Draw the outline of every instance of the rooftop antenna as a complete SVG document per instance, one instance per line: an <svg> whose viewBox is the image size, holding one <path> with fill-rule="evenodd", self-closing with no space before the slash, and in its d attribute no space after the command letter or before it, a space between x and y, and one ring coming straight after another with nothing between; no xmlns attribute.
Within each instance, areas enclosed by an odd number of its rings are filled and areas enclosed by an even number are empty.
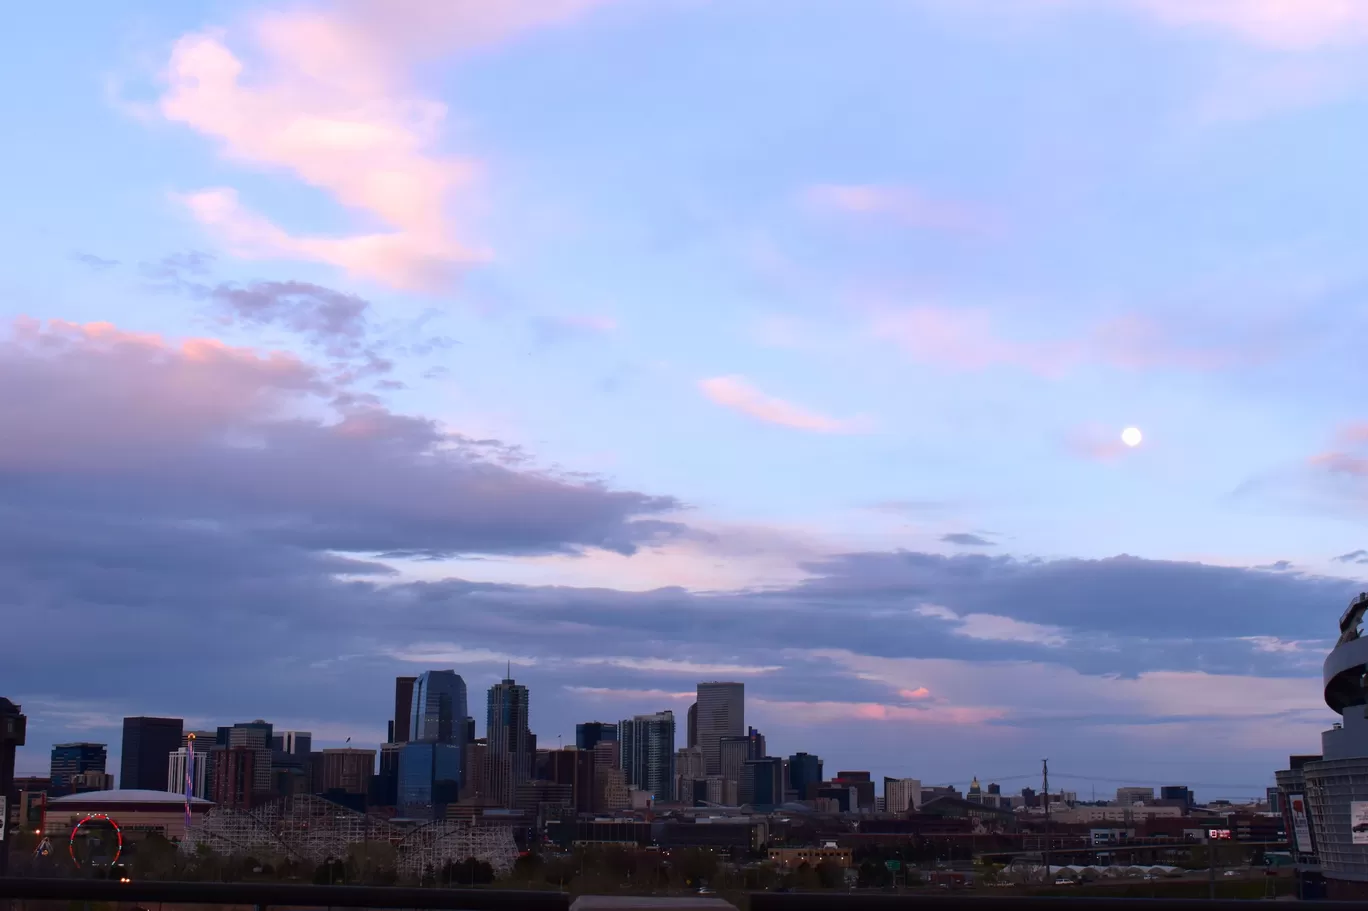
<svg viewBox="0 0 1368 911"><path fill-rule="evenodd" d="M507 661L506 668L506 679L511 679L511 659Z"/></svg>

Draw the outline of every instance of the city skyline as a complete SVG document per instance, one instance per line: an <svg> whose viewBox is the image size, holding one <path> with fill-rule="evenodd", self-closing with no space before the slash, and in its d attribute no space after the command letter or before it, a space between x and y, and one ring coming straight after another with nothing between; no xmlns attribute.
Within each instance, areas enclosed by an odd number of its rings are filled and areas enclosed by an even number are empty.
<svg viewBox="0 0 1368 911"><path fill-rule="evenodd" d="M625 780L631 787L636 779L650 780L655 787L663 789L665 781L673 779L676 756L683 757L686 749L696 750L697 775L700 782L709 775L725 777L736 784L745 777L740 770L750 760L782 761L786 775L789 760L816 763L815 769L825 766L831 777L837 777L836 766L816 753L803 749L792 751L768 749L765 734L749 724L744 735L722 735L722 761L717 769L708 770L702 745L690 744L687 732L677 725L672 708L641 714L615 722L592 720L577 723L575 733L566 744L559 735L556 746L538 744L536 731L528 731L538 752L565 749L588 749L578 743L587 730L605 732L604 739L627 740L622 757L624 768L630 762L638 768L628 771ZM1269 786L1241 785L1232 787L1222 782L1175 783L1174 779L1116 778L1089 776L1056 772L1050 792L1061 791L1076 795L1084 802L1097 799L1099 782L1104 795L1114 786L1118 800L1126 791L1178 791L1187 792L1199 788L1205 791L1207 799L1261 802ZM225 744L255 746L256 739L264 743L276 742L276 752L306 756L316 739L310 731L285 731L262 719L218 726L218 738ZM370 755L373 770L384 775L385 763L381 747L398 749L399 805L405 805L403 748L408 744L429 746L446 742L428 735L407 742L355 743L350 736L342 744L319 742L322 754L362 752ZM423 671L417 678L400 676L394 680L395 694L408 692L412 701L409 709L402 714L413 720L420 714L418 705L435 706L437 698L425 696L426 680L454 678L460 694L465 695L466 687L453 669ZM906 774L886 774L865 769L855 774L867 776L864 780L883 784L911 782L917 787L960 790L972 795L980 792L980 775L973 773L947 780L920 779ZM109 752L109 745L91 740L54 745L51 756L52 770L58 769L58 755L93 754L98 749L98 761L89 767L104 772L108 762L120 763L123 751ZM1032 785L1041 783L1036 772L983 777L981 784L985 793L1024 794L1034 791ZM529 688L504 675L488 688L489 719L496 717L496 707L505 705L509 691L522 693L519 704L526 708L531 702ZM654 728L663 720L667 726L661 729L672 748L664 755L652 753L649 760L641 745L631 746L632 740L657 736L645 732ZM496 785L495 798L507 800L516 782L531 781L532 756L528 755L528 775L516 775L513 765L503 766L500 774L509 779L506 785ZM474 738L461 733L467 726L446 710L440 728L451 732L451 742L471 743ZM177 770L174 785L168 777L168 790L183 794L184 748L170 753L170 767ZM695 699L706 694L726 693L742 684L708 681L698 683L695 693L687 695ZM191 734L189 723L180 719L131 717L123 719L126 744L131 721L177 722L185 728L182 745ZM483 743L491 743L489 723L480 731L477 716L466 717L473 735ZM21 752L16 768L18 777L44 777L42 773L25 771ZM627 736L622 733L628 725L646 725L635 734ZM805 780L818 780L805 764L799 774ZM110 776L114 789L125 789L121 776ZM214 731L199 732L202 739L212 744ZM741 748L730 758L726 757L728 744ZM664 764L659 772L651 773L647 769L663 760ZM509 738L507 731L500 731L496 740ZM430 727L434 733L439 729L435 719ZM433 778L433 770L424 775L430 783ZM641 790L651 794L655 789L643 786ZM428 755L424 764L438 762ZM389 729L393 730L394 719L388 719ZM202 742L197 750L209 751ZM507 723L501 720L496 727L506 727ZM71 760L62 758L63 768ZM741 798L742 803L750 803L750 798ZM597 742L599 734L589 734ZM450 768L460 768L463 760ZM667 801L678 798L656 797ZM506 744L494 746L496 751Z"/></svg>
<svg viewBox="0 0 1368 911"><path fill-rule="evenodd" d="M0 44L0 108L15 140L0 147L0 440L0 655L8 693L30 717L20 771L42 770L52 743L117 740L123 717L179 717L193 730L255 717L315 735L316 746L385 742L397 677L451 667L480 695L508 674L532 690L528 727L542 745L572 741L575 723L672 712L682 742L694 684L716 678L745 683L746 719L779 755L809 750L835 767L942 782L1025 775L1053 756L1062 780L1214 784L1251 797L1337 718L1322 701L1320 670L1345 603L1367 587L1368 421L1357 378L1365 189L1353 156L1368 90L1368 15L1350 4L1295 2L827 0L472 2L285 0L60 1L16 8Z"/></svg>

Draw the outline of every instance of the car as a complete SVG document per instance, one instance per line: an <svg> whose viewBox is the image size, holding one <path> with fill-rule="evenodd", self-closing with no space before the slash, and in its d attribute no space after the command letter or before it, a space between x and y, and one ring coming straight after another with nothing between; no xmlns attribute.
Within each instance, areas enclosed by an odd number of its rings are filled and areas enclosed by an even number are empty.
<svg viewBox="0 0 1368 911"><path fill-rule="evenodd" d="M1223 875L1227 877L1233 877L1239 875L1238 871L1234 870L1226 870Z"/></svg>
<svg viewBox="0 0 1368 911"><path fill-rule="evenodd" d="M1075 881L1070 879L1064 878L1060 878L1055 881L1055 886L1070 886L1075 885Z"/></svg>

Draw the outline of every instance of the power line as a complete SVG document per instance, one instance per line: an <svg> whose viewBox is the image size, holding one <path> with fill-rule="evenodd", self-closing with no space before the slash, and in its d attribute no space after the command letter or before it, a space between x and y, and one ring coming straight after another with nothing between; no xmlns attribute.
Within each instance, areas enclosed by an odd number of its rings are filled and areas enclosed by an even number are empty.
<svg viewBox="0 0 1368 911"><path fill-rule="evenodd" d="M1109 783L1124 785L1131 784L1160 784L1166 786L1172 786L1171 780L1148 779L1138 778L1114 778L1080 775L1064 772L1056 772L1056 777L1094 782ZM1262 791L1269 787L1268 783L1259 784L1237 783L1184 782L1181 786L1191 787L1252 789L1256 791Z"/></svg>

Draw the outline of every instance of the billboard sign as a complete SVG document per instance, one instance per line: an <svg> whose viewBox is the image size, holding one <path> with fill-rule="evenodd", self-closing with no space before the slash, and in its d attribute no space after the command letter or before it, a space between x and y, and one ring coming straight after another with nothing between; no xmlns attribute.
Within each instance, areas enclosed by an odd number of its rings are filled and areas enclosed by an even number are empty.
<svg viewBox="0 0 1368 911"><path fill-rule="evenodd" d="M1353 801L1350 806L1350 814L1352 845L1368 845L1368 801Z"/></svg>
<svg viewBox="0 0 1368 911"><path fill-rule="evenodd" d="M1208 829L1208 840L1232 840L1232 829L1220 828L1222 829Z"/></svg>
<svg viewBox="0 0 1368 911"><path fill-rule="evenodd" d="M1314 853L1304 795L1299 793L1289 794L1288 802L1293 825L1294 847L1300 853Z"/></svg>

